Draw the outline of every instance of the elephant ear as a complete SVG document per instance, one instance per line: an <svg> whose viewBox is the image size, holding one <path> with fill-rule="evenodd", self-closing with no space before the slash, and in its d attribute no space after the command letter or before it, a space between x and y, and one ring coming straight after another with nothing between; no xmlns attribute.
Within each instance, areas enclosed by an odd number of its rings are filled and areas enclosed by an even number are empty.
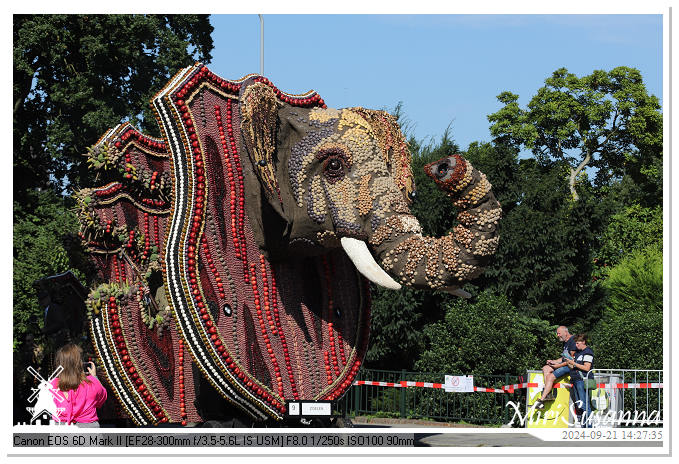
<svg viewBox="0 0 679 464"><path fill-rule="evenodd" d="M385 161L396 184L403 194L408 203L412 203L412 194L415 189L414 180L411 168L411 155L408 149L406 140L394 116L384 111L366 109L359 107L350 109L363 117L371 126L374 132Z"/></svg>
<svg viewBox="0 0 679 464"><path fill-rule="evenodd" d="M275 203L276 198L282 208L282 201L276 171L276 143L278 123L278 110L282 105L277 99L275 91L269 86L264 83L250 79L244 83L240 91L241 125L241 132L243 141L253 166L270 202Z"/></svg>

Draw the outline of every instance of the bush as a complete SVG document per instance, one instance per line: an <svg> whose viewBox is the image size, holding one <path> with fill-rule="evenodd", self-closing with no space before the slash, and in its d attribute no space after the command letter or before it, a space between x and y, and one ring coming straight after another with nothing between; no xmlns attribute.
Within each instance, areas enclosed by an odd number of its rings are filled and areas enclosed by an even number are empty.
<svg viewBox="0 0 679 464"><path fill-rule="evenodd" d="M484 292L479 295L477 301L469 302L458 299L448 302L445 307L446 311L444 320L428 325L424 330L426 349L416 364L416 370L433 372L446 372L453 374L499 375L508 373L521 375L530 369L539 369L547 358L553 358L560 350L558 342L554 335L555 328L542 320L522 316L506 297Z"/></svg>
<svg viewBox="0 0 679 464"><path fill-rule="evenodd" d="M663 298L662 251L658 245L653 245L645 249L632 253L618 265L611 269L605 284L610 293L609 302L602 319L594 328L591 338L596 357L596 367L619 369L662 369L663 325Z"/></svg>
<svg viewBox="0 0 679 464"><path fill-rule="evenodd" d="M624 310L633 305L640 305L656 312L662 312L663 300L663 259L661 246L656 244L639 251L633 252L618 265L612 268L608 273L608 277L604 283L605 288L609 291L609 307L618 312Z"/></svg>
<svg viewBox="0 0 679 464"><path fill-rule="evenodd" d="M644 305L632 305L619 312L613 311L607 311L603 319L595 328L591 336L591 342L595 355L595 368L606 369L662 369L663 328L662 311L650 310Z"/></svg>

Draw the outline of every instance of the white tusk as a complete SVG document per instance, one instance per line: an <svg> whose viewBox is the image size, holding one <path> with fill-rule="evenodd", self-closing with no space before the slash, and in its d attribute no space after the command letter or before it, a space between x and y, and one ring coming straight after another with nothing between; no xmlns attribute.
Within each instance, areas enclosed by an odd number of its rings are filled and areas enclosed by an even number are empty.
<svg viewBox="0 0 679 464"><path fill-rule="evenodd" d="M471 297L471 294L458 287L446 287L442 289L442 290L447 293L463 298L467 299Z"/></svg>
<svg viewBox="0 0 679 464"><path fill-rule="evenodd" d="M340 241L343 248L352 262L360 273L372 282L383 287L394 290L399 290L402 286L390 276L377 264L372 255L363 241L352 238L342 237Z"/></svg>

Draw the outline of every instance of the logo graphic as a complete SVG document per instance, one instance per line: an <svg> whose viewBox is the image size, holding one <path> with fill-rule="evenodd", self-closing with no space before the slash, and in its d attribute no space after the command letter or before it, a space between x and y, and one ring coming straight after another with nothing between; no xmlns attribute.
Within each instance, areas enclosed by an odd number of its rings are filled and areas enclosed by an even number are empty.
<svg viewBox="0 0 679 464"><path fill-rule="evenodd" d="M59 416L66 409L62 407L57 407L55 400L61 403L65 400L60 391L52 386L51 382L62 372L63 368L60 364L46 381L37 370L30 366L26 369L40 382L38 388L30 388L34 391L28 399L29 403L33 402L37 398L34 406L25 408L32 415L31 424L36 424L36 422L43 419L52 420L56 419L56 422L60 422Z"/></svg>

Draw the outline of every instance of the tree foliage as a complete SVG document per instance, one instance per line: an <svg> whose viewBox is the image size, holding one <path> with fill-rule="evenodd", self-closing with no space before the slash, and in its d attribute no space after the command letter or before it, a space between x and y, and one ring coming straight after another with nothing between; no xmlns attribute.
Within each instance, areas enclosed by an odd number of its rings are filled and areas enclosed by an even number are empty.
<svg viewBox="0 0 679 464"><path fill-rule="evenodd" d="M74 214L69 209L67 201L50 190L31 192L31 202L36 206L30 210L23 209L18 202L14 202L13 279L13 326L15 347L22 342L24 336L28 331L37 336L44 323L42 309L38 305L37 292L34 283L41 278L62 273L72 268L84 283L84 275L76 269L82 267L82 261L78 261L78 249L74 236L77 232L77 221Z"/></svg>
<svg viewBox="0 0 679 464"><path fill-rule="evenodd" d="M568 169L563 162L531 159L518 159L516 150L500 144L472 144L466 154L470 162L486 173L500 200L504 215L500 223L500 242L492 263L475 283L480 290L487 289L506 296L522 313L558 324L571 324L581 317L595 317L599 310L602 295L597 283L591 280L594 254L599 244L598 236L602 231L609 213L608 204L589 191L584 191L580 201L574 203L570 198L567 181Z"/></svg>
<svg viewBox="0 0 679 464"><path fill-rule="evenodd" d="M378 366L381 352L398 368L408 368L414 350L423 350L416 358L415 369L475 374L517 372L540 367L546 357L553 358L560 348L552 335L556 324L570 325L573 332L591 332L599 366L648 368L651 357L662 359L662 117L656 97L648 95L638 70L620 67L609 72L597 71L581 79L563 69L557 70L525 108L519 107L518 96L505 92L499 98L505 107L489 117L494 140L490 143L473 142L463 155L487 176L503 209L499 247L491 264L481 277L464 287L478 298L467 301L441 296L439 302L446 311L444 320L424 320L415 313L436 314L430 305L421 303L419 294L410 292L408 302L396 300L391 291L376 294L373 329L385 350L372 352L371 363ZM426 146L411 140L418 198L412 208L427 235L445 235L455 224L455 213L444 196L420 171L424 164L459 151L447 132L439 144ZM401 354L382 337L382 324L393 329L390 340L402 340L408 351ZM635 349L627 340L651 353L640 362L625 360ZM525 147L533 151L531 157L519 156ZM387 320L390 313L408 324ZM656 256L645 248L655 243ZM418 337L425 340L425 346L416 344ZM505 357L505 345L511 355Z"/></svg>
<svg viewBox="0 0 679 464"><path fill-rule="evenodd" d="M208 62L213 45L210 35L213 29L206 15L15 15L13 27L13 51L14 197L21 202L27 201L29 190L37 187L46 188L53 182L62 188L69 183L78 183L87 173L80 155L108 129L127 119L141 129L154 133L158 132L147 102L180 67L190 65L197 59Z"/></svg>
<svg viewBox="0 0 679 464"><path fill-rule="evenodd" d="M520 374L525 373L527 369L534 369L559 350L554 335L555 327L539 319L522 316L512 304L503 296L494 295L489 292L483 292L474 303L459 299L449 300L445 305L445 316L443 320L429 325L424 330L426 349L416 364L416 369L428 372L473 373L479 375Z"/></svg>
<svg viewBox="0 0 679 464"><path fill-rule="evenodd" d="M597 264L601 267L607 267L614 266L630 253L644 249L650 245L657 244L662 246L663 230L663 212L662 207L646 208L639 205L633 205L622 210L613 215L602 237L602 246L597 252Z"/></svg>
<svg viewBox="0 0 679 464"><path fill-rule="evenodd" d="M593 330L592 339L601 367L636 369L662 369L663 327L663 289L662 248L657 244L633 252L610 270L605 285L609 293L608 305L602 319Z"/></svg>
<svg viewBox="0 0 679 464"><path fill-rule="evenodd" d="M662 248L657 245L652 245L644 249L632 252L619 264L610 270L604 284L609 293L608 302L609 306L618 312L637 303L653 311L662 311L663 303L663 263Z"/></svg>
<svg viewBox="0 0 679 464"><path fill-rule="evenodd" d="M370 342L365 362L367 367L396 370L412 368L423 347L421 333L424 324L441 316L438 310L440 300L431 294L408 288L403 289L397 292L371 285L372 304L371 309L371 329Z"/></svg>
<svg viewBox="0 0 679 464"><path fill-rule="evenodd" d="M575 187L578 177L585 167L589 166L597 169L597 183L604 185L612 178L620 177L626 173L637 176L651 177L657 189L658 168L661 173L662 127L662 115L657 97L648 94L639 71L629 67L617 67L609 72L598 70L589 75L580 78L563 68L556 70L524 109L518 105L518 95L508 92L501 93L497 99L505 106L497 112L488 116L492 135L505 143L530 149L538 160L548 159L565 161L570 169L569 185L572 196L576 200L580 197Z"/></svg>
<svg viewBox="0 0 679 464"><path fill-rule="evenodd" d="M591 344L596 356L596 367L602 369L632 369L651 370L663 368L663 322L662 313L648 308L641 304L633 304L621 312L607 312L591 334Z"/></svg>
<svg viewBox="0 0 679 464"><path fill-rule="evenodd" d="M523 183L526 179L522 177L522 173L519 160L519 152L518 148L498 142L486 143L472 142L464 155L477 169L485 174L493 187L493 192L502 207L504 216L521 202L525 188Z"/></svg>

